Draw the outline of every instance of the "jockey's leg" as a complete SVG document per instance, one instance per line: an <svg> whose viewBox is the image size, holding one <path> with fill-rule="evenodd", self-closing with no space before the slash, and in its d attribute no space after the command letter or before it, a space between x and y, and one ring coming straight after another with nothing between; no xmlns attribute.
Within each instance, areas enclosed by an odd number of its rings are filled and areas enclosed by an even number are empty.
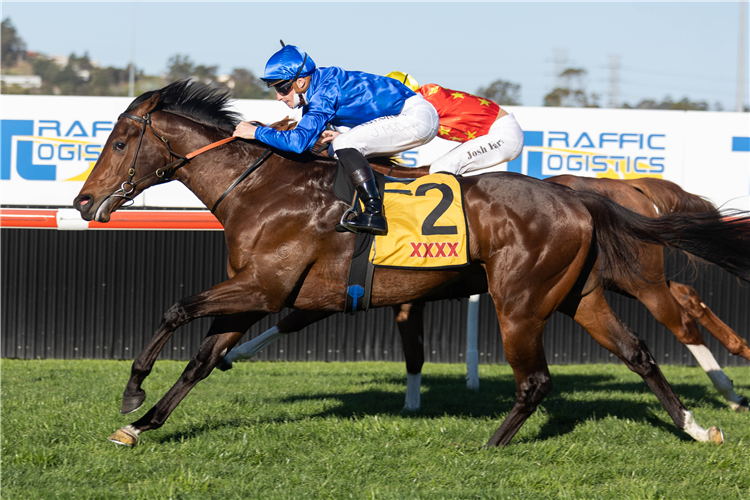
<svg viewBox="0 0 750 500"><path fill-rule="evenodd" d="M465 142L445 154L433 162L430 168L430 173L449 172L457 175L468 176L477 174L507 170L507 166L501 164L514 160L521 154L524 143L523 133L512 113L503 116L494 123L487 134Z"/></svg>
<svg viewBox="0 0 750 500"><path fill-rule="evenodd" d="M339 160L343 166L364 205L364 212L351 220L343 221L342 224L355 232L360 231L368 232L378 235L387 234L387 223L383 213L383 205L372 170L367 160L360 152L353 148L344 148L336 151Z"/></svg>
<svg viewBox="0 0 750 500"><path fill-rule="evenodd" d="M435 108L420 95L416 95L406 100L400 114L378 118L357 126L336 137L332 143L332 148L346 171L365 205L365 212L347 226L352 229L384 234L388 231L382 212L382 203L367 157L376 156L390 156L425 144L436 136L439 128L439 119Z"/></svg>

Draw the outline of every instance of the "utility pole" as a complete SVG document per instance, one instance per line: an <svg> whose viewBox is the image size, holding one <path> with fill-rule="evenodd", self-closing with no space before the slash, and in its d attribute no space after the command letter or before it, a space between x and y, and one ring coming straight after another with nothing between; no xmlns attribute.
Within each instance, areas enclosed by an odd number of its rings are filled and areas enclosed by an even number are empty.
<svg viewBox="0 0 750 500"><path fill-rule="evenodd" d="M129 69L129 84L128 97L134 97L135 85L135 59L136 37L136 30L135 11L134 9L133 20L133 24L131 44L131 53Z"/></svg>
<svg viewBox="0 0 750 500"><path fill-rule="evenodd" d="M609 54L609 87L608 91L609 97L608 108L617 108L619 105L619 86L620 78L619 74L620 66L620 55L614 54Z"/></svg>
<svg viewBox="0 0 750 500"><path fill-rule="evenodd" d="M742 112L744 108L744 101L745 97L744 93L745 87L744 77L745 69L745 58L744 51L746 42L745 33L746 24L745 11L745 7L746 1L740 1L740 10L739 45L738 49L739 54L738 65L737 93L736 112Z"/></svg>
<svg viewBox="0 0 750 500"><path fill-rule="evenodd" d="M555 68L555 77L557 81L557 85L558 87L562 86L561 74L567 69L568 65L567 49L554 48L555 56L554 60Z"/></svg>

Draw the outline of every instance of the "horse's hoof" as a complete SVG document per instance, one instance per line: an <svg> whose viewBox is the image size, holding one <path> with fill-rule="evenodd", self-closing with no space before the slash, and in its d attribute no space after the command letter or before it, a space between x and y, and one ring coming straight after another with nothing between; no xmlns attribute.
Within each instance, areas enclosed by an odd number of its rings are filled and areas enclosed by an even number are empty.
<svg viewBox="0 0 750 500"><path fill-rule="evenodd" d="M121 413L124 415L134 412L139 409L142 405L146 398L146 394L144 390L140 390L137 394L133 396L129 396L126 394L123 395L121 407Z"/></svg>
<svg viewBox="0 0 750 500"><path fill-rule="evenodd" d="M138 444L138 439L137 435L134 431L131 426L121 428L107 438L111 442L120 445L132 447Z"/></svg>
<svg viewBox="0 0 750 500"><path fill-rule="evenodd" d="M216 368L221 371L225 371L229 370L233 368L232 362L226 361L226 358L223 358L217 363Z"/></svg>
<svg viewBox="0 0 750 500"><path fill-rule="evenodd" d="M708 431L709 440L717 444L724 444L724 439L723 433L717 426L712 426Z"/></svg>
<svg viewBox="0 0 750 500"><path fill-rule="evenodd" d="M736 412L737 412L741 413L750 411L750 405L747 398L743 397L742 396L741 400L738 405L734 408Z"/></svg>

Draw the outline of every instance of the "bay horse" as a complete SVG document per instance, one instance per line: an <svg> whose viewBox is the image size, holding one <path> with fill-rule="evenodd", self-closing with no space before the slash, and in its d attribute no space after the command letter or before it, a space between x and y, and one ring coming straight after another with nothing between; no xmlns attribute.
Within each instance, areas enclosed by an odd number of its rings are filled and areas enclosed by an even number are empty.
<svg viewBox="0 0 750 500"><path fill-rule="evenodd" d="M228 280L177 302L167 311L149 343L135 359L122 399L121 413L137 411L147 396L141 387L159 353L176 328L199 317L215 317L207 335L178 380L157 403L140 418L107 438L120 445L136 445L142 432L161 427L178 404L199 381L205 378L252 324L285 307L324 312L344 310L349 261L354 247L354 234L337 233L334 228L348 206L333 195L335 161L272 151L256 141L234 141L200 155L188 155L231 135L240 117L228 109L229 95L201 85L180 81L137 97L119 117L93 169L73 204L85 220L108 222L112 213L151 185L178 179L210 208L223 225L228 249ZM421 271L378 268L374 273L371 306L378 307L414 302L481 267L497 311L505 352L517 385L516 402L486 446L506 446L552 387L541 339L545 323L556 309L571 309L574 319L645 381L678 427L698 441L724 442L719 428L703 429L675 394L643 342L634 335L608 306L598 285L599 279L616 280L639 274L639 241L685 250L714 263L745 280L750 280L750 255L746 227L750 220L745 214L729 220L708 213L689 216L675 212L656 219L640 216L597 194L582 192L510 172L461 179L467 224L470 265L461 268ZM253 163L254 172L227 194L226 190ZM586 265L598 254L599 266Z"/></svg>
<svg viewBox="0 0 750 500"><path fill-rule="evenodd" d="M709 349L696 325L696 321L709 331L730 353L750 360L750 350L746 341L717 317L699 296L693 287L666 279L664 272L664 252L661 246L643 244L640 257L642 267L649 280L641 279L621 283L603 282L604 288L637 299L690 351L729 406L736 411L748 411L748 399L735 393L732 380L725 374ZM694 213L708 212L719 213L717 207L702 197L685 191L673 182L655 178L626 179L590 178L568 175L545 178L546 182L564 185L576 190L598 193L639 214L652 217L671 212ZM398 329L401 337L407 369L407 385L405 410L416 411L420 406L420 385L424 354L423 302L393 306ZM318 312L301 311L291 313L268 331L232 350L216 367L222 370L231 369L233 361L250 358L280 338L290 333L299 331L313 322L323 319ZM429 167L410 168L373 165L374 169L395 178L416 178L429 174ZM486 284L477 278L456 291L466 295L486 292Z"/></svg>

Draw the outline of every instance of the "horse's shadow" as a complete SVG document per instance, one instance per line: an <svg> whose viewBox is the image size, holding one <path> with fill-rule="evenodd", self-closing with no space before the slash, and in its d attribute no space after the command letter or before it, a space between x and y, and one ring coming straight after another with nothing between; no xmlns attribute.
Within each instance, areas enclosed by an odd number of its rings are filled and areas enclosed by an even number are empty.
<svg viewBox="0 0 750 500"><path fill-rule="evenodd" d="M515 381L511 375L481 379L480 391L467 390L464 376L436 375L424 375L422 379L421 409L417 412L403 411L404 393L368 389L333 393L300 394L277 398L279 404L312 401L335 400L339 402L321 411L296 418L290 416L261 418L241 416L216 420L164 435L160 441L172 442L197 436L220 428L243 427L266 423L279 423L311 418L333 418L345 419L376 415L398 415L411 419L434 419L446 416L473 418L485 418L496 420L498 425L514 405L516 393ZM571 374L553 375L553 390L542 402L538 410L544 412L548 419L537 434L516 441L542 441L568 434L583 423L610 415L638 422L643 422L670 433L685 441L692 440L675 426L656 399L634 403L631 398L626 401L618 397L616 392L653 394L642 381L625 382L614 381L615 377L607 374L585 375ZM683 402L689 409L699 404L718 409L727 408L704 384L671 384ZM612 397L581 400L575 394L589 391L611 393ZM380 382L396 385L405 383L402 376L379 376ZM254 408L248 403L248 414L252 414ZM449 394L451 398L431 396ZM242 404L243 398L234 402Z"/></svg>

